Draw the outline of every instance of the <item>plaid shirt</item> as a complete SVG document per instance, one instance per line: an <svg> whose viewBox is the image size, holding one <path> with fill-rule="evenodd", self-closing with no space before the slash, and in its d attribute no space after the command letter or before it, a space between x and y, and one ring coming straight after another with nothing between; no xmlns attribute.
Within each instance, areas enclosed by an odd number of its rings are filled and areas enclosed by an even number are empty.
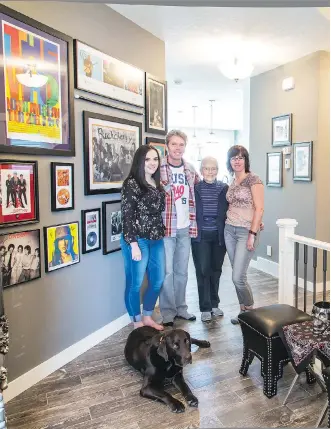
<svg viewBox="0 0 331 429"><path fill-rule="evenodd" d="M165 192L165 210L162 214L165 227L165 237L175 237L177 229L177 218L174 194L173 189L172 173L167 158L163 158L162 160L160 169L161 179ZM200 181L199 176L192 165L184 161L183 160L186 178L189 185L189 216L190 222L189 233L191 238L195 238L197 235L196 210L194 187L194 185Z"/></svg>

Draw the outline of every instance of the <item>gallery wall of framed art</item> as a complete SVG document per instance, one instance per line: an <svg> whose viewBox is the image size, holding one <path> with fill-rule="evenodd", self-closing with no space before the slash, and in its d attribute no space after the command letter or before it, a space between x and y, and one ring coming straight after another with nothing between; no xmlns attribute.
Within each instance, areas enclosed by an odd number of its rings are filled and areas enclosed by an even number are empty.
<svg viewBox="0 0 331 429"><path fill-rule="evenodd" d="M74 111L73 95L74 87L73 64L73 38L4 6L0 4L0 38L3 42L0 46L0 57L4 58L0 65L0 117L4 121L0 125L0 152L27 154L35 154L65 156L75 156Z"/></svg>

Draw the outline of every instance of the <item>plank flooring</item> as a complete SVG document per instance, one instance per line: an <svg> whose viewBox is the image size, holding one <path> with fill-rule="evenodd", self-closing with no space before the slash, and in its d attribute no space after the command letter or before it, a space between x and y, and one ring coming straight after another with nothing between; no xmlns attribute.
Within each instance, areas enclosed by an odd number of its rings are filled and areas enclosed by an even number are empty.
<svg viewBox="0 0 331 429"><path fill-rule="evenodd" d="M9 429L173 429L196 428L248 427L314 427L327 397L317 385L308 386L301 377L285 407L282 403L295 374L291 364L285 367L283 378L278 383L278 395L270 400L263 395L259 360L254 360L245 378L238 373L241 361L242 343L240 327L231 325L230 318L238 313L237 299L231 279L231 267L226 259L220 287L220 306L224 311L224 317L215 319L209 324L203 324L200 320L197 291L194 268L190 260L187 300L190 311L197 315L197 322L176 321L176 326L184 328L196 338L207 339L211 342L211 349L194 349L193 364L184 369L185 377L200 402L198 410L187 407L184 414L174 414L164 405L140 397L141 375L127 365L123 355L126 338L131 330L130 326L124 328L6 404L6 411ZM256 306L277 303L277 279L251 268L248 277L254 293ZM179 400L184 398L170 385L167 390ZM308 308L311 308L312 296L308 301ZM325 420L321 426L328 426Z"/></svg>

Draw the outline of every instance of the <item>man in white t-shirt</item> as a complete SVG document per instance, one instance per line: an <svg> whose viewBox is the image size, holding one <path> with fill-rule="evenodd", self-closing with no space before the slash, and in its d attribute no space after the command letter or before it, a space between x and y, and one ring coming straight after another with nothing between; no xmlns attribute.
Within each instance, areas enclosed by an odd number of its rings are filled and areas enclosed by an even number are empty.
<svg viewBox="0 0 331 429"><path fill-rule="evenodd" d="M161 180L166 193L165 202L165 210L163 214L164 223L166 228L164 242L166 262L166 275L160 295L160 308L164 326L172 326L176 317L193 321L197 318L188 312L186 301L186 288L188 277L188 267L191 239L197 236L194 185L199 182L200 178L192 165L183 160L183 156L187 142L186 134L178 130L172 130L166 135L167 155L161 162Z"/></svg>

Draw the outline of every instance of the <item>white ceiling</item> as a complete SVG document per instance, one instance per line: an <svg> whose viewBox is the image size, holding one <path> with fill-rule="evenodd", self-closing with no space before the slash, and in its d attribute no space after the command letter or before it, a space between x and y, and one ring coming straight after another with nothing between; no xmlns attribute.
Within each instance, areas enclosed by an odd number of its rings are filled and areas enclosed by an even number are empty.
<svg viewBox="0 0 331 429"><path fill-rule="evenodd" d="M243 82L236 83L223 77L217 66L222 60L234 55L248 58L254 65L253 76L264 72L319 50L330 50L330 33L329 8L228 8L145 6L109 5L115 10L164 41L166 45L166 74L169 90L169 122L173 125L191 126L193 117L192 105L198 105L197 114L197 126L208 126L210 122L209 100L214 98L214 125L217 121L217 127L230 129L241 128L242 118L238 121L238 114L243 108ZM179 87L173 83L176 78L183 81Z"/></svg>

